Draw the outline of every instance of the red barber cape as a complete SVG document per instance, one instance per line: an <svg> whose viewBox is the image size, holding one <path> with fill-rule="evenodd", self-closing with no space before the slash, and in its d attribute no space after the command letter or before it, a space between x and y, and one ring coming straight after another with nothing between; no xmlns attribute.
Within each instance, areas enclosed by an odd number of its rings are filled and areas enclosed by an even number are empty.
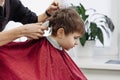
<svg viewBox="0 0 120 80"><path fill-rule="evenodd" d="M38 40L34 40L23 42L12 42L6 45L0 47L0 80L87 80L86 78L80 70L72 60L67 53L63 50L59 50L52 46L50 42L45 38L42 38Z"/></svg>

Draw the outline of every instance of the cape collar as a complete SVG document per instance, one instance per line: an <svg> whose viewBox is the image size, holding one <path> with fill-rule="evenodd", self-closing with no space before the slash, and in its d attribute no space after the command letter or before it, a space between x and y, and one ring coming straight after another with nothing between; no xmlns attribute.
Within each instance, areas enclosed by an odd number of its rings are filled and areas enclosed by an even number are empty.
<svg viewBox="0 0 120 80"><path fill-rule="evenodd" d="M49 42L56 48L60 50L64 50L62 48L55 39L50 36L49 36L47 37L46 37Z"/></svg>

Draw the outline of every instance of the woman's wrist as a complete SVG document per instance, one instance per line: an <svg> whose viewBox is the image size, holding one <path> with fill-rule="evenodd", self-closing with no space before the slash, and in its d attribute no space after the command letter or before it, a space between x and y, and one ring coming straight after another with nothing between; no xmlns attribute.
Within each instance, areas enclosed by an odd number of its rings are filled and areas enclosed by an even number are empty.
<svg viewBox="0 0 120 80"><path fill-rule="evenodd" d="M45 12L45 13L49 18L51 15L52 14L48 13L47 9Z"/></svg>
<svg viewBox="0 0 120 80"><path fill-rule="evenodd" d="M14 30L13 28L14 32L14 34L15 32L17 36L15 36L19 38L24 36L25 30L24 28L20 26L21 27L16 27Z"/></svg>

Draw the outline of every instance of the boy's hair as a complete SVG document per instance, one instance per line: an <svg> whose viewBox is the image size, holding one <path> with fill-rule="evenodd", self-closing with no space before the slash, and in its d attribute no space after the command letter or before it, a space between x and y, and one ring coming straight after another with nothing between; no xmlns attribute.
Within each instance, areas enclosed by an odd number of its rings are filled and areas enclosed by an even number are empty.
<svg viewBox="0 0 120 80"><path fill-rule="evenodd" d="M65 35L67 35L71 33L78 32L82 35L85 33L84 23L79 14L72 8L68 8L66 9L62 9L55 12L51 17L50 19L49 17L50 25L52 28L52 35L55 36L56 36L57 31L59 28L63 28L65 32Z"/></svg>

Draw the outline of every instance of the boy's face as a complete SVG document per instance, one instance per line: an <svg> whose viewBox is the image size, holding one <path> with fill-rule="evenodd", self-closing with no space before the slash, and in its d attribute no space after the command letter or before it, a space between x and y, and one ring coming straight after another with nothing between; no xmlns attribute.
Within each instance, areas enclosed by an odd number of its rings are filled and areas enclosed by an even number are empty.
<svg viewBox="0 0 120 80"><path fill-rule="evenodd" d="M66 36L64 33L64 30L62 34L60 34L60 39L58 41L59 45L63 48L67 50L68 50L72 48L76 45L78 45L78 42L81 35L79 35L81 34L77 32L71 33Z"/></svg>

